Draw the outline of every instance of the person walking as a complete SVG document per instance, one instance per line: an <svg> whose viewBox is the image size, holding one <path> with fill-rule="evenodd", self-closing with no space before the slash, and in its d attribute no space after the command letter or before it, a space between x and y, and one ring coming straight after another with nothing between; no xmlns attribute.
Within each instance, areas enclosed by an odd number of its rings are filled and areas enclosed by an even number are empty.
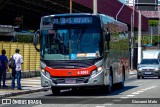
<svg viewBox="0 0 160 107"><path fill-rule="evenodd" d="M6 72L8 72L8 60L5 54L6 54L6 50L4 49L1 50L2 55L0 57L0 88L1 86L1 79L3 82L3 87L7 87L9 86L6 86L5 81L6 83Z"/></svg>
<svg viewBox="0 0 160 107"><path fill-rule="evenodd" d="M15 54L10 57L14 57L13 58L15 61L15 66L16 64L15 68L12 69L12 88L14 91L15 85L15 79L17 79L17 89L21 90L21 64L23 64L23 59L22 55L19 54L19 51L21 50L17 49L15 50Z"/></svg>

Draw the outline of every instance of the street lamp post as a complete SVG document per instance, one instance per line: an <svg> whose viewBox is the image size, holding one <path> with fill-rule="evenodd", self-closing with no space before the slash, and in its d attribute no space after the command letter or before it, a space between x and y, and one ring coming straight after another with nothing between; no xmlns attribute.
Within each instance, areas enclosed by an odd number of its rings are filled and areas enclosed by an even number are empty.
<svg viewBox="0 0 160 107"><path fill-rule="evenodd" d="M72 0L70 0L70 15L72 12Z"/></svg>
<svg viewBox="0 0 160 107"><path fill-rule="evenodd" d="M97 0L93 0L93 14L97 14Z"/></svg>
<svg viewBox="0 0 160 107"><path fill-rule="evenodd" d="M124 3L118 12L116 16L116 21L117 19L119 14L125 5Z"/></svg>

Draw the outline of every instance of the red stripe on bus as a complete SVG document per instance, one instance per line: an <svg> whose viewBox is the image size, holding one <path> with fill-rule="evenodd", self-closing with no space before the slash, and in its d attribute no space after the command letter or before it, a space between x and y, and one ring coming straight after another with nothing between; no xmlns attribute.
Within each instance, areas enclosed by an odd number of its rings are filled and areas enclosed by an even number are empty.
<svg viewBox="0 0 160 107"><path fill-rule="evenodd" d="M85 76L90 75L91 72L97 68L94 64L93 66L91 66L87 68L72 69L54 69L46 66L45 69L46 71L50 73L51 76Z"/></svg>

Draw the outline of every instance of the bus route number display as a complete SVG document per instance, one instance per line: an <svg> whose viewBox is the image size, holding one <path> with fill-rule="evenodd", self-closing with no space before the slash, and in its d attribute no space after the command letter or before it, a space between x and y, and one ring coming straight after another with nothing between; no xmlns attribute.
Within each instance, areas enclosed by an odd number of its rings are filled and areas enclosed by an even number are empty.
<svg viewBox="0 0 160 107"><path fill-rule="evenodd" d="M73 18L69 17L71 18L54 18L53 20L53 24L62 24L60 25L67 24L91 24L92 22L92 18L90 17L71 17Z"/></svg>

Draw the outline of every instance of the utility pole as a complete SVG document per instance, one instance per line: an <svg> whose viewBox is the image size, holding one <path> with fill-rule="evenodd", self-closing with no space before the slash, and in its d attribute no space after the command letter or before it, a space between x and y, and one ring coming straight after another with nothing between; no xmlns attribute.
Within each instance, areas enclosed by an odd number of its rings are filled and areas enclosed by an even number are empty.
<svg viewBox="0 0 160 107"><path fill-rule="evenodd" d="M70 15L72 12L72 0L70 0Z"/></svg>
<svg viewBox="0 0 160 107"><path fill-rule="evenodd" d="M93 14L97 14L97 0L93 0Z"/></svg>
<svg viewBox="0 0 160 107"><path fill-rule="evenodd" d="M138 64L141 62L142 52L141 39L141 13L139 9L138 14L139 12L138 23Z"/></svg>
<svg viewBox="0 0 160 107"><path fill-rule="evenodd" d="M134 64L133 60L134 58L133 59L134 53L134 9L135 11L134 7L135 9L134 5L134 3L135 5L134 0L133 1L133 11L131 17L131 70L133 70L133 62Z"/></svg>
<svg viewBox="0 0 160 107"><path fill-rule="evenodd" d="M160 10L158 8L158 15L159 19L158 26L158 49L160 49L159 37L160 35Z"/></svg>
<svg viewBox="0 0 160 107"><path fill-rule="evenodd" d="M132 30L133 26L132 24L133 22L133 12L131 15L131 36L130 41L131 45L130 46L131 50L131 54L130 58L132 59L130 59L131 63L131 70L133 70L133 48L134 50L133 45L133 28Z"/></svg>
<svg viewBox="0 0 160 107"><path fill-rule="evenodd" d="M152 42L153 32L152 25L151 27L151 44L152 46Z"/></svg>

